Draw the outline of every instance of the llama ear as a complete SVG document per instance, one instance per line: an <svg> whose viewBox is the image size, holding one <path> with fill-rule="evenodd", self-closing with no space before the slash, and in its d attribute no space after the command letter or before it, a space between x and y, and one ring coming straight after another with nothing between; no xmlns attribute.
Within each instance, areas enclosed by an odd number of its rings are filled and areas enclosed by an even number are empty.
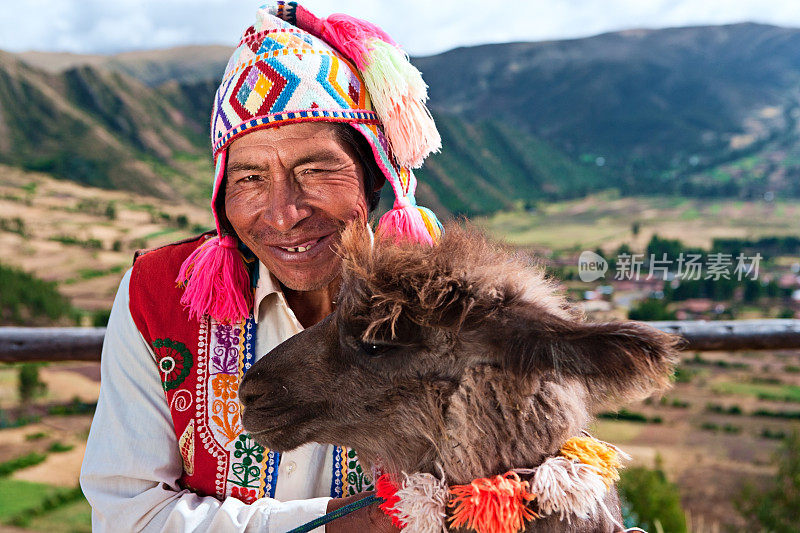
<svg viewBox="0 0 800 533"><path fill-rule="evenodd" d="M524 372L536 372L547 370L583 379L590 393L602 401L617 400L633 401L644 398L657 391L670 387L670 378L678 359L678 351L681 339L640 322L614 322L598 323L573 321L548 314L546 319L528 317L523 334L515 339L509 339L511 349L516 348L516 353L510 352L508 363Z"/></svg>

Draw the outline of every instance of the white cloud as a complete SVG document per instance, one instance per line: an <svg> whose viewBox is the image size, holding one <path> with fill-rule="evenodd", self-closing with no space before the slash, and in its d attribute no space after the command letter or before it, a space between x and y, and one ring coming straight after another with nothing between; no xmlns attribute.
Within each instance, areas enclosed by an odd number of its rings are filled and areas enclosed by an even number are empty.
<svg viewBox="0 0 800 533"><path fill-rule="evenodd" d="M439 52L458 46L495 42L528 41L576 37L635 27L659 27L753 21L800 27L800 11L795 0L683 0L543 0L521 1L514 5L473 0L309 0L303 4L319 15L346 12L374 22L383 27L412 53L419 55ZM234 45L241 31L253 21L258 0L25 0L0 0L0 49L16 51L32 49L66 51L81 53L108 53L126 50L212 43Z"/></svg>

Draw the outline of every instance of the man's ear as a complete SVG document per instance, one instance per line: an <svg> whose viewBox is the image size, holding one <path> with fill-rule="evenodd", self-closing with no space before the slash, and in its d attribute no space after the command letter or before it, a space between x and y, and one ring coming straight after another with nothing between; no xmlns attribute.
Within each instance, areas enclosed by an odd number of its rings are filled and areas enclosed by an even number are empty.
<svg viewBox="0 0 800 533"><path fill-rule="evenodd" d="M551 370L563 375L577 377L584 381L589 392L601 403L642 399L655 392L667 389L678 358L678 351L682 338L666 333L640 322L616 322L596 323L575 321L554 316L543 311L529 310L526 316L518 317L517 329L505 341L507 364L524 372Z"/></svg>
<svg viewBox="0 0 800 533"><path fill-rule="evenodd" d="M383 187L387 182L386 177L382 172L378 172L375 181L372 192L370 193L376 193L380 192Z"/></svg>

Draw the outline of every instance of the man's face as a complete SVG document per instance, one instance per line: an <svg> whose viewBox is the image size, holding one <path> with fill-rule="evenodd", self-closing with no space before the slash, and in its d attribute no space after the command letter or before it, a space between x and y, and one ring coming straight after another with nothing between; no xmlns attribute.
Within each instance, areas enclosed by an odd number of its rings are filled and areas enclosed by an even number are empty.
<svg viewBox="0 0 800 533"><path fill-rule="evenodd" d="M226 170L225 209L227 218L240 238L285 286L295 291L311 291L327 287L340 273L340 260L334 251L345 223L356 220L367 221L368 211L361 165L354 151L338 138L334 124L318 122L294 124L252 131L229 145Z"/></svg>

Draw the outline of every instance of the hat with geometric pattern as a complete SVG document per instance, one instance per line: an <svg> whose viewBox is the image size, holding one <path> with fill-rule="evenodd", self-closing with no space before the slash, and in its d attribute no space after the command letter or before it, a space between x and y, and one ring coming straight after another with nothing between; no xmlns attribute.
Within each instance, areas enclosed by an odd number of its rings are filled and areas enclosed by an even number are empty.
<svg viewBox="0 0 800 533"><path fill-rule="evenodd" d="M426 105L427 87L417 69L411 65L405 52L384 32L374 24L340 13L321 20L295 2L278 1L275 5L258 9L256 23L246 29L229 61L214 100L211 121L211 137L215 166L212 208L217 228L217 236L204 242L183 263L177 281L185 290L181 301L188 309L191 317L199 318L207 314L221 322L239 321L249 315L252 305L252 291L243 257L238 249L238 240L221 226L216 201L225 176L227 148L233 140L254 130L307 121L341 122L349 124L363 135L370 144L376 162L395 193L394 207L379 220L378 231L379 236L431 244L438 240L443 227L429 209L417 205L415 200L416 180L411 169L419 167L427 155L440 149L441 139Z"/></svg>

